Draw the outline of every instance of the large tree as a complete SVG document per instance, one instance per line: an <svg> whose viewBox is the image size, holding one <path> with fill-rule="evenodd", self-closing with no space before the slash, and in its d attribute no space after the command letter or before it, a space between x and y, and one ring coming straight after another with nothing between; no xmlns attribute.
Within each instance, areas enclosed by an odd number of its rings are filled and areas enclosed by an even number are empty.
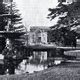
<svg viewBox="0 0 80 80"><path fill-rule="evenodd" d="M7 48L6 46L2 53L4 56L4 57L5 71L7 69L9 69L9 74L14 74L15 69L18 65L23 59L24 53L23 55L24 51L25 50L21 49L21 46L24 46L24 40L23 36L25 35L23 35L25 32L25 28L23 24L22 23L22 19L19 13L17 12L20 10L16 9L16 6L14 2L10 2L12 3L8 5L9 4L4 4L5 6L5 10L6 14L2 13L1 15L2 19L3 17L7 23L4 27L4 32L6 32L6 34L4 35L6 39L7 41L8 39L9 45L7 45Z"/></svg>
<svg viewBox="0 0 80 80"><path fill-rule="evenodd" d="M21 18L21 14L19 13L19 10L17 9L15 2L12 2L10 5L6 5L6 11L7 11L7 14L12 14L10 16L8 16L8 22L10 20L10 22L11 24L9 24L9 31L14 31L14 32L25 32L26 31L24 25L22 24L22 18ZM22 45L22 44L24 40L23 40L23 38L19 36L19 37L18 36L15 36L15 38L13 39L13 43L14 45L19 45L19 46ZM23 35L23 34L22 34ZM17 37L18 37L18 38ZM16 39L17 38L17 39ZM20 44L21 43L21 44Z"/></svg>
<svg viewBox="0 0 80 80"><path fill-rule="evenodd" d="M59 17L59 19L56 26L53 26L51 27L53 31L51 32L54 33L55 33L53 29L58 30L60 30L56 33L59 34L61 37L61 41L62 39L64 43L65 40L65 44L67 40L68 42L70 40L71 43L75 45L76 46L76 43L75 41L75 44L74 43L75 40L76 42L76 40L73 39L76 39L76 33L74 29L74 27L75 29L77 25L80 25L80 2L74 2L70 4L65 4L61 2L62 3L59 3L57 7L52 9L50 8L49 7L50 14L48 14L48 19L49 17L52 21L55 17ZM71 36L73 40L73 41L73 43L71 42ZM58 39L60 40L59 36Z"/></svg>
<svg viewBox="0 0 80 80"><path fill-rule="evenodd" d="M2 2L0 2L0 31L4 31L5 29L6 24L7 26L7 20L3 17L2 16L2 15L7 13L6 12L5 4L2 4ZM4 48L6 43L5 42L5 38L0 35L0 51L1 53Z"/></svg>

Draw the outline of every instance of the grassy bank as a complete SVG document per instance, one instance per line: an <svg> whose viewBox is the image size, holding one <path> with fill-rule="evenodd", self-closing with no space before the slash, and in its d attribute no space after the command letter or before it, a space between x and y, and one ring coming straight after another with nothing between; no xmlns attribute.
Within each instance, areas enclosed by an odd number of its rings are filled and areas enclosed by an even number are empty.
<svg viewBox="0 0 80 80"><path fill-rule="evenodd" d="M27 74L17 75L12 75L8 76L10 75L5 76L7 75L1 76L0 75L0 80L80 80L80 61L79 63L77 62L73 63L68 63L68 65L64 65L54 66L45 70L38 72L33 73L35 74L29 74L25 73Z"/></svg>

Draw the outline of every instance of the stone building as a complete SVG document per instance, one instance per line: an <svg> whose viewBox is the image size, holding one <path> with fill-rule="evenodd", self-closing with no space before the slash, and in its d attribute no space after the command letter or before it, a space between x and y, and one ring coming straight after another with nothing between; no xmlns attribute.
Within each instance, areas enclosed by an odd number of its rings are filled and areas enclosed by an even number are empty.
<svg viewBox="0 0 80 80"><path fill-rule="evenodd" d="M50 29L43 26L42 27L36 26L38 27L34 26L32 27L31 27L29 35L29 44L47 44L48 43L47 40L48 42L48 38L47 31Z"/></svg>
<svg viewBox="0 0 80 80"><path fill-rule="evenodd" d="M30 29L29 35L28 38L28 45L44 45L48 44L48 36L47 32L49 29L49 28L42 26L32 26ZM47 60L47 52L41 51L35 51L34 50L33 55L34 53L33 58L36 59L40 60L40 62L46 60Z"/></svg>

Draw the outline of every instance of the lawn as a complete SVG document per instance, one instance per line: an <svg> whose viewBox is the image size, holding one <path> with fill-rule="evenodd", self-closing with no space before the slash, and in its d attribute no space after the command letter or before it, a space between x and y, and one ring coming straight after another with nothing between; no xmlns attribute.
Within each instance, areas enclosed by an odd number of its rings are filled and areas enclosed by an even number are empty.
<svg viewBox="0 0 80 80"><path fill-rule="evenodd" d="M52 67L42 71L36 72L33 74L28 74L28 73L20 75L15 75L7 76L3 75L5 76L0 76L0 80L80 80L80 63L76 62L72 63L68 63L68 66L67 64L63 65L59 65L55 66Z"/></svg>

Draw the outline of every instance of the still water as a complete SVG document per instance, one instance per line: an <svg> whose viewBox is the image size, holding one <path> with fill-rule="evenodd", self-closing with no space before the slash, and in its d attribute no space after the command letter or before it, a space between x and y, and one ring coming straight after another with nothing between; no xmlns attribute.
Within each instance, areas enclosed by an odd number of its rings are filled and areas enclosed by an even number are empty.
<svg viewBox="0 0 80 80"><path fill-rule="evenodd" d="M30 64L31 63L24 65L25 64L21 65L20 65L19 69L17 69L15 70L15 74L19 74L28 73L33 73L39 71L43 71L41 70L47 69L47 64L46 66L39 64L40 65Z"/></svg>
<svg viewBox="0 0 80 80"><path fill-rule="evenodd" d="M47 67L47 66L42 65L38 65L28 64L26 70L27 72L32 73L35 71L40 71L48 68Z"/></svg>
<svg viewBox="0 0 80 80"><path fill-rule="evenodd" d="M49 63L45 65L46 64L35 64L29 63L25 64L26 62L24 59L20 64L18 68L16 69L15 70L15 74L19 74L28 73L32 73L36 72L41 71L48 68L48 65ZM61 61L54 61L53 65L54 64L57 65L61 63ZM51 62L50 65L52 65Z"/></svg>

